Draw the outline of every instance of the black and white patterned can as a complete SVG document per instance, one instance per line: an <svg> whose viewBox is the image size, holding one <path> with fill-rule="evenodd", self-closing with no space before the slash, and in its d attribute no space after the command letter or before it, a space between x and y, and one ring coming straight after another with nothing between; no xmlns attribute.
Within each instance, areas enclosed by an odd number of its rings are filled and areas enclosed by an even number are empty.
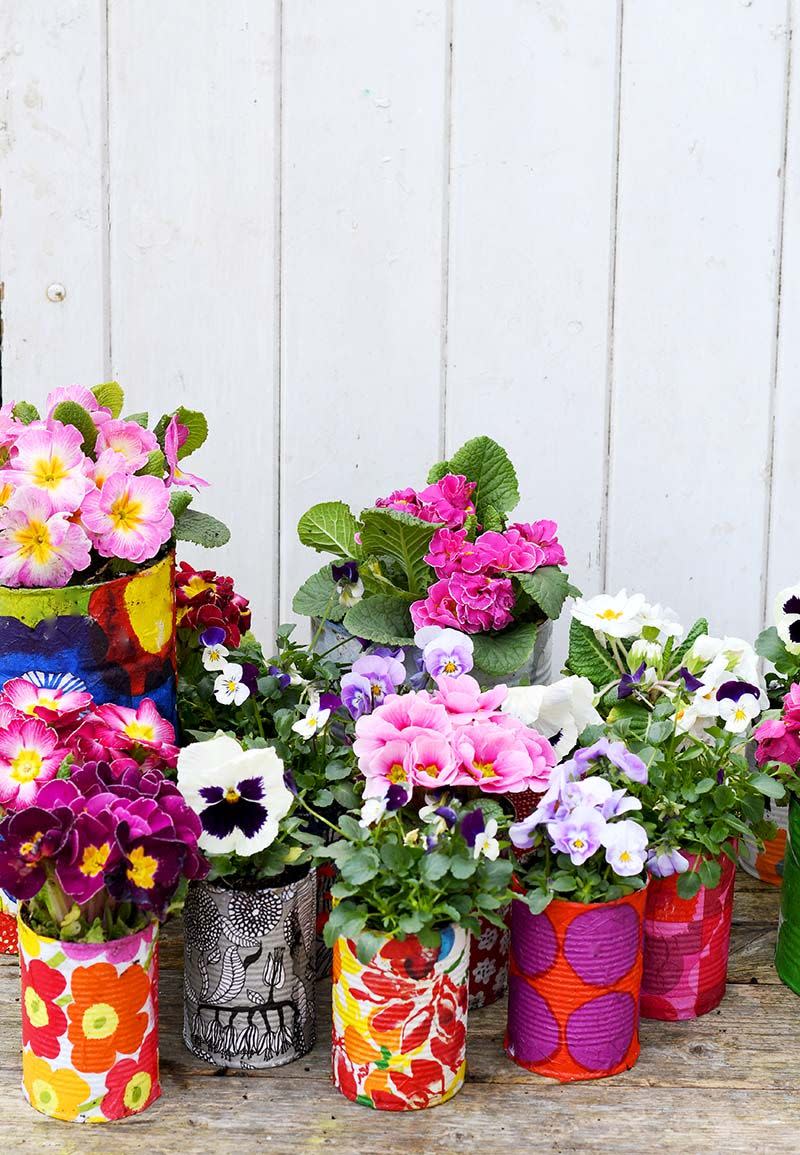
<svg viewBox="0 0 800 1155"><path fill-rule="evenodd" d="M185 906L184 1043L193 1054L216 1066L256 1070L284 1065L309 1053L316 1040L315 989L316 881L313 870L298 880L276 888L232 889L216 883L191 883Z"/></svg>

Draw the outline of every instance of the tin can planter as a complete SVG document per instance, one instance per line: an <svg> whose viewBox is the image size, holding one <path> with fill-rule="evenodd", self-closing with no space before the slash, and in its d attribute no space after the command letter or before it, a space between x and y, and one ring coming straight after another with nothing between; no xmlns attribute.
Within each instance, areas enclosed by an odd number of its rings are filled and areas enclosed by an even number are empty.
<svg viewBox="0 0 800 1155"><path fill-rule="evenodd" d="M158 923L153 923L137 934L102 944L67 943L37 935L20 918L18 926L21 981L22 1044L22 1079L24 1096L37 1111L60 1120L95 1123L119 1119L143 1111L160 1096L158 1049Z"/></svg>
<svg viewBox="0 0 800 1155"><path fill-rule="evenodd" d="M333 902L331 891L336 879L337 872L334 863L323 863L316 868L317 880L316 919L316 943L315 972L317 980L331 978L333 961L333 951L324 943L323 932L331 913Z"/></svg>
<svg viewBox="0 0 800 1155"><path fill-rule="evenodd" d="M109 702L125 706L137 706L144 696L152 699L162 715L174 722L176 718L176 681L174 555L170 555L149 568L96 585L69 586L56 589L29 589L0 587L0 684L23 675L45 686L89 690L97 704Z"/></svg>
<svg viewBox="0 0 800 1155"><path fill-rule="evenodd" d="M504 995L507 987L509 944L510 933L507 925L502 929L482 918L480 922L480 934L471 936L470 943L469 977L469 1010L490 1006ZM510 917L510 910L504 910L503 915L508 923Z"/></svg>
<svg viewBox="0 0 800 1155"><path fill-rule="evenodd" d="M185 906L184 1042L192 1054L216 1066L255 1070L283 1066L307 1054L316 1042L315 983L316 872L309 871L301 878L281 886L244 890L203 882L191 882Z"/></svg>
<svg viewBox="0 0 800 1155"><path fill-rule="evenodd" d="M16 955L18 951L17 912L17 903L5 892L0 890L0 955Z"/></svg>
<svg viewBox="0 0 800 1155"><path fill-rule="evenodd" d="M789 808L784 806L773 806L767 816L778 826L775 838L765 840L763 850L759 850L755 843L745 838L740 841L739 863L747 873L770 885L777 886L782 885L789 819Z"/></svg>
<svg viewBox="0 0 800 1155"><path fill-rule="evenodd" d="M683 900L677 894L677 874L667 878L651 878L647 891L648 898L645 917L644 970L642 984L641 1013L643 1017L667 1021L692 1019L707 1013L717 1007L725 995L736 867L726 855L719 858L722 879L715 889L702 887L693 899ZM693 867L697 856L686 855Z"/></svg>
<svg viewBox="0 0 800 1155"><path fill-rule="evenodd" d="M639 996L642 972L643 924L647 889L612 902L585 904L554 899L542 914L533 915L521 900L512 902L508 1013L505 1049L510 1058L523 1068L567 1083L616 1075L633 1067L639 1055Z"/></svg>
<svg viewBox="0 0 800 1155"><path fill-rule="evenodd" d="M334 947L332 1011L333 1015L333 1084L350 1100L380 1110L405 1111L432 1107L451 1099L462 1086L466 1071L465 1057L468 995L469 934L460 927L449 927L442 931L439 947L424 948L413 935L401 940L387 937L369 965L358 961L354 942L340 937Z"/></svg>
<svg viewBox="0 0 800 1155"><path fill-rule="evenodd" d="M782 981L796 994L800 994L800 804L793 795L789 808L788 833L781 896L781 912L779 922L775 963L777 972Z"/></svg>

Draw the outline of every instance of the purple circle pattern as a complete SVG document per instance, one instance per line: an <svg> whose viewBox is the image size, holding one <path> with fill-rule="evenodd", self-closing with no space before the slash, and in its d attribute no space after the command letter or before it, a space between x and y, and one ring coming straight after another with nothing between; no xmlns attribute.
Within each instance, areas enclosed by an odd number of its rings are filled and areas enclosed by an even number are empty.
<svg viewBox="0 0 800 1155"><path fill-rule="evenodd" d="M629 904L589 910L573 919L566 931L564 950L567 960L580 978L590 985L606 987L615 983L630 971L637 959L640 937L640 921L637 913Z"/></svg>
<svg viewBox="0 0 800 1155"><path fill-rule="evenodd" d="M514 957L518 968L529 977L537 977L550 969L557 959L558 943L555 931L548 917L544 914L533 915L522 901L514 901L512 905L512 938Z"/></svg>
<svg viewBox="0 0 800 1155"><path fill-rule="evenodd" d="M509 997L508 1016L510 1053L521 1062L534 1064L546 1061L555 1053L559 1045L559 1029L557 1021L545 999L518 975L511 975L509 985Z"/></svg>
<svg viewBox="0 0 800 1155"><path fill-rule="evenodd" d="M566 1033L567 1047L574 1060L589 1071L608 1071L622 1062L632 1042L636 1025L636 1003L629 993L617 992L600 996L585 1003L571 1014L567 1022Z"/></svg>

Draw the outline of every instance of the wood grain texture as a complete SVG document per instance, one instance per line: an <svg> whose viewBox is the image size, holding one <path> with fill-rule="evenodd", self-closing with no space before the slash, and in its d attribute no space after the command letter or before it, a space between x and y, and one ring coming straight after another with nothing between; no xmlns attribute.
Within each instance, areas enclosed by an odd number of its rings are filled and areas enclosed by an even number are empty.
<svg viewBox="0 0 800 1155"><path fill-rule="evenodd" d="M796 1091L798 999L778 981L772 966L779 893L739 873L728 992L719 1010L691 1023L642 1022L642 1056L633 1070L614 1079L564 1087L525 1072L508 1061L502 1051L505 1003L472 1014L469 1025L468 1082L452 1102L431 1111L389 1116L346 1102L329 1082L329 993L324 984L319 987L320 1042L306 1059L274 1071L248 1074L216 1071L192 1057L181 1044L182 950L178 926L168 929L161 953L161 1048L164 1097L146 1113L108 1129L53 1123L25 1107L18 1093L19 973L14 959L0 959L0 1123L7 1150L38 1155L130 1155L134 1153L210 1155L235 1150L286 1155L332 1149L339 1155L384 1155L388 1151L407 1151L409 1155L454 1154L477 1147L498 1152L518 1152L521 1134L527 1151L610 1152L633 1155L651 1151L716 1155L720 1152L795 1152L800 1113Z"/></svg>

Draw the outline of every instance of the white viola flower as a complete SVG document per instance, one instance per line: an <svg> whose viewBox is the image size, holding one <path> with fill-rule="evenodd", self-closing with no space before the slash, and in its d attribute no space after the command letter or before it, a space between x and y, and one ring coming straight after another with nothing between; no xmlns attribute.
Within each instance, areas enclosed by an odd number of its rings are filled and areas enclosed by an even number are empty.
<svg viewBox="0 0 800 1155"><path fill-rule="evenodd" d="M293 724L291 728L303 738L309 739L324 728L331 714L331 709L319 709L319 698L314 698L310 703L304 717Z"/></svg>
<svg viewBox="0 0 800 1155"><path fill-rule="evenodd" d="M646 604L643 608L641 615L643 628L647 627L659 630L659 638L665 641L668 637L681 638L685 632L683 625L679 622L673 610L657 603L653 605Z"/></svg>
<svg viewBox="0 0 800 1155"><path fill-rule="evenodd" d="M617 875L624 877L639 874L645 866L648 837L646 830L638 823L629 819L623 820L607 824L601 836L601 841L605 848L606 861Z"/></svg>
<svg viewBox="0 0 800 1155"><path fill-rule="evenodd" d="M511 687L501 707L502 711L512 715L529 727L533 727L550 740L559 761L570 753L587 726L600 724L602 719L594 706L594 688L587 678L571 676L546 686Z"/></svg>
<svg viewBox="0 0 800 1155"><path fill-rule="evenodd" d="M686 664L690 669L697 670L706 662L725 675L761 686L758 664L758 657L753 647L746 641L739 638L726 636L721 639L706 635L701 635L695 641L687 657ZM721 677L720 682L727 678Z"/></svg>
<svg viewBox="0 0 800 1155"><path fill-rule="evenodd" d="M414 828L405 834L403 841L405 846L413 846L418 844L420 840L421 832L418 828Z"/></svg>
<svg viewBox="0 0 800 1155"><path fill-rule="evenodd" d="M636 594L629 597L625 588L616 595L602 594L587 600L577 598L572 609L572 615L580 622L595 631L616 638L626 638L639 636L642 628L642 614L646 605L644 595Z"/></svg>
<svg viewBox="0 0 800 1155"><path fill-rule="evenodd" d="M222 671L227 663L226 660L229 654L229 650L222 644L206 645L202 654L202 663L205 669L210 672Z"/></svg>
<svg viewBox="0 0 800 1155"><path fill-rule="evenodd" d="M365 829L367 829L382 818L386 810L387 802L387 797L373 797L365 800L362 806L360 813L359 826Z"/></svg>
<svg viewBox="0 0 800 1155"><path fill-rule="evenodd" d="M800 585L783 589L777 596L775 604L775 622L777 631L788 652L795 655L800 654Z"/></svg>
<svg viewBox="0 0 800 1155"><path fill-rule="evenodd" d="M295 664L291 664L286 672L288 675L290 680L289 684L293 686L305 685L307 680L302 677L297 669Z"/></svg>
<svg viewBox="0 0 800 1155"><path fill-rule="evenodd" d="M221 672L215 680L214 687L214 694L217 701L224 705L241 705L250 695L250 691L247 685L242 681L243 668L239 663L223 663Z"/></svg>
<svg viewBox="0 0 800 1155"><path fill-rule="evenodd" d="M762 705L754 695L747 693L740 696L737 701L727 697L718 702L719 717L725 721L724 729L729 733L740 734L745 732L756 717L761 713Z"/></svg>
<svg viewBox="0 0 800 1155"><path fill-rule="evenodd" d="M491 817L486 823L484 830L476 835L473 850L473 856L476 860L482 855L492 861L497 859L500 851L499 842L495 836L498 829L498 822Z"/></svg>

